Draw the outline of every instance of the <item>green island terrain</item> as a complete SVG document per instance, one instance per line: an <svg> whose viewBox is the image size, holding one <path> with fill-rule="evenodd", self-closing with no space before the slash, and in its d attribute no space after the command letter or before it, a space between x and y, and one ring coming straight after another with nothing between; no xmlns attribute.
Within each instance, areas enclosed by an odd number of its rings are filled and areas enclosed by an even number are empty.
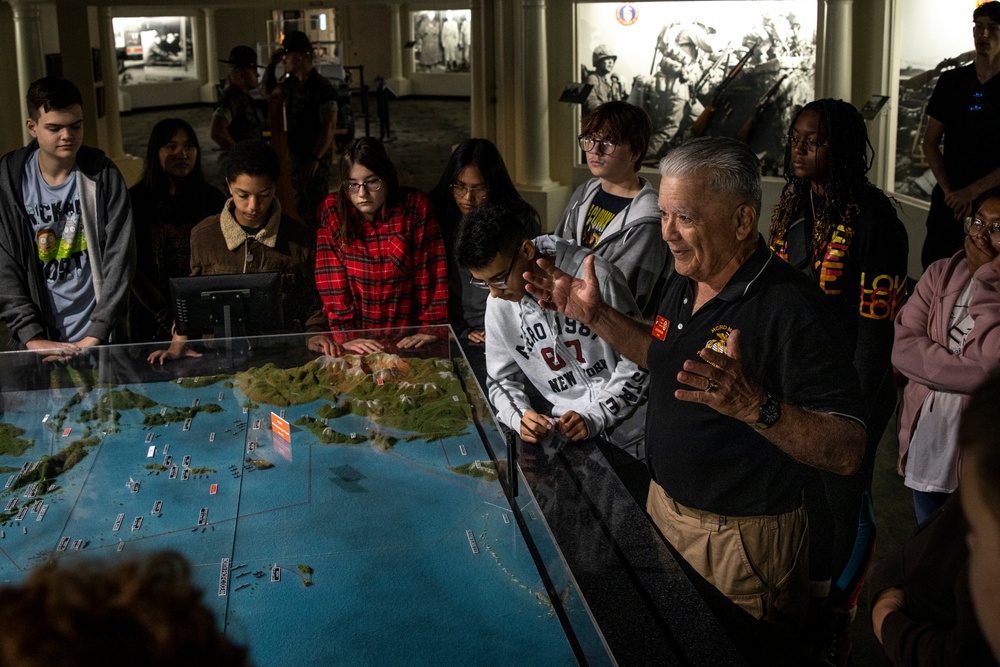
<svg viewBox="0 0 1000 667"><path fill-rule="evenodd" d="M6 423L0 423L0 454L15 456L20 456L35 443L32 439L24 439L20 437L25 434L26 431L14 425ZM8 472L19 471L20 467L13 468Z"/></svg>
<svg viewBox="0 0 1000 667"><path fill-rule="evenodd" d="M258 470L263 470L273 468L274 464L269 461L262 459L247 458L246 462L250 463L255 466Z"/></svg>
<svg viewBox="0 0 1000 667"><path fill-rule="evenodd" d="M161 472L168 470L167 466L157 463L150 463L145 465L145 469Z"/></svg>
<svg viewBox="0 0 1000 667"><path fill-rule="evenodd" d="M199 475L200 474L208 474L217 473L216 469L211 468L207 467L198 467L194 468L190 468L191 474Z"/></svg>
<svg viewBox="0 0 1000 667"><path fill-rule="evenodd" d="M295 425L305 427L318 439L321 444L360 444L367 440L367 436L355 434L351 435L342 433L331 428L318 419L304 415L294 422Z"/></svg>
<svg viewBox="0 0 1000 667"><path fill-rule="evenodd" d="M34 482L38 482L36 497L40 497L48 492L56 479L62 474L75 466L87 456L89 449L94 447L100 443L100 438L93 436L80 438L71 442L64 448L52 455L42 455L34 466L28 469L25 473L18 476L10 486L10 491L16 492L20 489ZM0 512L0 522L9 521L18 511Z"/></svg>
<svg viewBox="0 0 1000 667"><path fill-rule="evenodd" d="M417 433L426 441L460 435L466 431L471 415L464 389L454 372L452 362L446 359L405 359L395 355L381 352L363 356L324 357L297 367L285 369L269 364L237 374L237 386L253 402L285 407L321 400L330 401L318 413L321 418L333 418L349 413L368 417L379 426ZM334 441L324 440L322 434L327 427L320 421L309 417L304 424L301 419L295 424L305 426L327 444L340 444L335 434L326 435Z"/></svg>
<svg viewBox="0 0 1000 667"><path fill-rule="evenodd" d="M313 586L312 577L314 571L312 567L308 565L304 564L297 564L297 570L301 573L302 577L302 582L305 587Z"/></svg>
<svg viewBox="0 0 1000 667"><path fill-rule="evenodd" d="M477 461L457 466L451 467L450 470L456 473L466 475L475 478L481 478L489 482L495 482L498 478L498 474L495 463L491 461Z"/></svg>
<svg viewBox="0 0 1000 667"><path fill-rule="evenodd" d="M168 407L167 411L162 416L159 412L145 413L142 425L148 427L159 426L174 422L184 421L189 418L193 418L200 412L213 413L222 412L224 409L219 405L215 403L209 403L193 407Z"/></svg>
<svg viewBox="0 0 1000 667"><path fill-rule="evenodd" d="M219 374L217 375L187 378L181 378L176 380L177 384L186 389L194 389L206 387L221 381L229 381L230 375Z"/></svg>

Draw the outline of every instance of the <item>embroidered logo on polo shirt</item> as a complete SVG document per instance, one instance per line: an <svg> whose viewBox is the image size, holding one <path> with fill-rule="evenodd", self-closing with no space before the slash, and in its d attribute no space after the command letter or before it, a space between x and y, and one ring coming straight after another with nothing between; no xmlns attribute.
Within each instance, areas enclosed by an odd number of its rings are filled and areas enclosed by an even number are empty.
<svg viewBox="0 0 1000 667"><path fill-rule="evenodd" d="M670 321L662 316L657 315L651 332L654 337L662 341L664 341L670 325Z"/></svg>
<svg viewBox="0 0 1000 667"><path fill-rule="evenodd" d="M721 354L727 354L727 345L729 336L733 328L727 325L718 325L712 328L713 337L706 342L705 347Z"/></svg>

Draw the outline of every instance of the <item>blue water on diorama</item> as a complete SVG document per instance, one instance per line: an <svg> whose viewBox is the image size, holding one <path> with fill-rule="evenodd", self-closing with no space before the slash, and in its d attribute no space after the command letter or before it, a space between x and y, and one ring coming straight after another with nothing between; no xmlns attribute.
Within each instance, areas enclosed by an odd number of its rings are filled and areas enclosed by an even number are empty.
<svg viewBox="0 0 1000 667"><path fill-rule="evenodd" d="M122 409L117 433L97 434L101 440L76 467L62 474L41 503L26 496L27 487L2 489L0 511L16 498L16 509L30 508L20 521L12 514L0 529L0 580L17 582L32 568L50 558L105 557L115 559L162 549L178 550L193 563L196 580L231 638L249 646L255 665L353 664L577 664L576 659L499 483L452 471L448 468L490 459L471 421L464 435L426 442L351 413L328 422L339 433L367 435L372 427L400 438L391 449L381 450L370 443L321 445L309 430L293 426L290 445L270 431L272 406L242 407L248 400L238 389L215 384L195 389L165 382L131 385L127 388L161 404L144 412L153 415L164 406L220 405L222 412L198 412L185 431L183 421L145 428L139 409ZM85 434L78 415L111 389L101 386L85 394L56 432L43 418L52 419L75 393L75 389L5 393L2 422L20 427L35 444L20 455L0 454L0 488L25 465ZM610 663L599 634L590 623L578 593L549 544L541 550L590 663ZM302 415L315 417L326 400L284 408L285 419L292 424ZM542 521L536 505L523 495L525 522Z"/></svg>

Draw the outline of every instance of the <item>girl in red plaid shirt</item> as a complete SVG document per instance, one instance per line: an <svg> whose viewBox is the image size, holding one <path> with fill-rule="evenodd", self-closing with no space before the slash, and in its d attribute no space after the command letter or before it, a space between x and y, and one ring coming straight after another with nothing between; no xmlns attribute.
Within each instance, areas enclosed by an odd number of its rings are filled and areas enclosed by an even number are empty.
<svg viewBox="0 0 1000 667"><path fill-rule="evenodd" d="M382 340L405 328L447 324L448 285L445 250L439 226L427 196L416 189L399 187L397 172L380 141L364 136L348 144L340 159L340 189L327 196L320 210L316 255L316 281L329 327L348 351L365 355L385 348ZM398 348L420 348L444 333L424 330L403 335L396 343ZM386 330L383 334L369 330Z"/></svg>

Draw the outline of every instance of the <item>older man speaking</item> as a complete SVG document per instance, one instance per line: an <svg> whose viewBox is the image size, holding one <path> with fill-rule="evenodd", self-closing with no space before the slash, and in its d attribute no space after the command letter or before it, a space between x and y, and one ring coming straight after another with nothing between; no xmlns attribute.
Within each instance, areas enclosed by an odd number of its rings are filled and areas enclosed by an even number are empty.
<svg viewBox="0 0 1000 667"><path fill-rule="evenodd" d="M583 279L575 279L543 260L538 261L549 277L524 274L540 303L585 324L625 356L651 371L645 450L652 480L646 509L664 536L700 574L753 617L772 623L784 638L795 634L805 616L808 594L806 513L802 505L803 465L848 475L858 467L866 444L857 380L850 357L816 287L770 251L756 230L761 198L759 161L746 145L731 139L705 137L673 149L662 161L659 195L662 235L674 257L676 271L667 284L653 326L618 312L602 301L590 259Z"/></svg>

